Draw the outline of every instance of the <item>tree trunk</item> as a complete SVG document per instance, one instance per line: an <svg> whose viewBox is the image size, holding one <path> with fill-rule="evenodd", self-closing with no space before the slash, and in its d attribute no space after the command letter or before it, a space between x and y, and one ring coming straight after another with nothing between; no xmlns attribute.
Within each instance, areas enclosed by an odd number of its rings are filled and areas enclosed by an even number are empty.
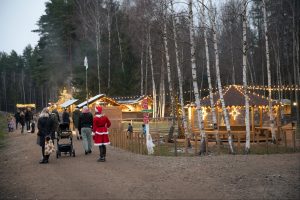
<svg viewBox="0 0 300 200"><path fill-rule="evenodd" d="M157 118L157 111L156 113L157 107L157 102L156 95L157 97L156 91L156 87L154 73L153 64L152 51L151 38L150 31L150 27L148 30L148 36L149 52L150 66L151 70L152 80L152 86L153 102L153 118Z"/></svg>
<svg viewBox="0 0 300 200"><path fill-rule="evenodd" d="M247 155L250 151L250 123L249 104L248 90L247 87L248 87L247 80L247 37L247 1L245 0L243 0L243 12L242 16L243 28L243 48L242 46L243 52L243 84L245 99L245 118L246 132L246 136L245 153L247 153Z"/></svg>
<svg viewBox="0 0 300 200"><path fill-rule="evenodd" d="M203 0L202 0L201 19L201 23L203 27L204 40L205 48L206 66L208 83L209 89L209 93L211 109L213 125L214 130L216 131L216 135L215 135L217 143L219 144L220 141L219 140L217 129L217 123L215 107L213 97L213 89L211 80L210 67L210 60L208 43L207 38L207 32L205 23L206 19L204 4ZM234 71L234 66L233 69ZM233 76L234 78L234 75Z"/></svg>
<svg viewBox="0 0 300 200"><path fill-rule="evenodd" d="M179 96L182 114L182 122L185 136L188 141L187 142L188 146L191 147L190 142L190 135L188 131L188 128L186 116L184 105L183 90L183 80L180 66L179 59L179 53L177 40L176 21L175 14L173 6L173 0L171 0L170 3L171 3L172 21L173 33L175 48L175 50L176 64L178 76L179 86Z"/></svg>
<svg viewBox="0 0 300 200"><path fill-rule="evenodd" d="M268 84L269 102L269 107L270 123L272 135L272 141L275 142L276 140L275 130L274 125L274 118L272 109L272 105L271 82L271 76L270 65L269 50L268 37L267 20L266 9L265 0L262 0L262 5L264 22L264 26L265 44L266 52L267 70Z"/></svg>
<svg viewBox="0 0 300 200"><path fill-rule="evenodd" d="M163 56L162 57L161 69L160 86L160 92L159 109L159 113L161 118L164 118L165 116L165 101L166 97L165 90L165 81L164 83L165 77L164 79L165 75L165 68Z"/></svg>
<svg viewBox="0 0 300 200"><path fill-rule="evenodd" d="M217 42L216 23L215 14L212 13L213 9L211 0L210 0L210 4L211 10L209 14L210 19L212 27L213 36L213 40L215 57L215 63L217 82L219 95L222 107L222 109L225 121L226 127L228 134L228 139L230 150L230 151L233 155L235 153L234 151L232 137L229 120L228 115L226 108L224 99L223 97L221 79L220 77L219 62L218 46Z"/></svg>
<svg viewBox="0 0 300 200"><path fill-rule="evenodd" d="M167 6L166 1L164 7L165 17L164 15L163 34L164 46L166 59L167 71L167 75L168 79L170 96L171 100L171 108L172 124L173 128L175 125L175 103L173 89L173 83L171 77L171 70L169 52L168 48L167 33L167 18L166 20L167 14ZM169 143L171 141L173 136L173 132L170 131L169 134L168 139Z"/></svg>
<svg viewBox="0 0 300 200"><path fill-rule="evenodd" d="M196 64L195 45L195 33L193 19L193 9L192 11L193 5L193 0L189 0L189 16L188 14L189 19L190 45L191 56L191 60L192 76L194 93L195 97L197 114L198 126L200 130L201 139L200 146L200 150L199 154L204 154L205 151L206 153L206 136L204 128L204 122L203 122L201 106L199 92L197 78Z"/></svg>

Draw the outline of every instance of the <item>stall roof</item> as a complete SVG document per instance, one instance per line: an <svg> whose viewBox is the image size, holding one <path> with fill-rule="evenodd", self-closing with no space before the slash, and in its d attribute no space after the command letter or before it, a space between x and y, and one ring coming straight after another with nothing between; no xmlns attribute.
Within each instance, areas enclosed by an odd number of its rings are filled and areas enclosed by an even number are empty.
<svg viewBox="0 0 300 200"><path fill-rule="evenodd" d="M99 94L89 99L88 101L85 101L81 103L78 105L77 106L78 108L82 108L83 106L87 105L87 102L90 103L88 104L92 103L97 100L105 96L104 94Z"/></svg>
<svg viewBox="0 0 300 200"><path fill-rule="evenodd" d="M234 85L230 85L230 86L224 89L223 90L223 95L226 107L227 106L244 106L245 104L245 97L244 92L242 86ZM248 94L249 100L249 105L252 106L268 106L269 104L268 98L263 96L264 95L260 95L253 93L249 92ZM218 91L213 94L213 99L216 106L217 106L221 105ZM208 96L201 99L201 106L210 106L210 97ZM274 105L278 104L276 101L272 100L272 105Z"/></svg>
<svg viewBox="0 0 300 200"><path fill-rule="evenodd" d="M73 104L79 100L77 99L70 99L66 101L60 105L62 108L65 108Z"/></svg>
<svg viewBox="0 0 300 200"><path fill-rule="evenodd" d="M145 95L141 95L143 96L140 96L136 98L129 98L122 100L118 100L116 101L120 104L135 104L142 100L143 99L149 97Z"/></svg>

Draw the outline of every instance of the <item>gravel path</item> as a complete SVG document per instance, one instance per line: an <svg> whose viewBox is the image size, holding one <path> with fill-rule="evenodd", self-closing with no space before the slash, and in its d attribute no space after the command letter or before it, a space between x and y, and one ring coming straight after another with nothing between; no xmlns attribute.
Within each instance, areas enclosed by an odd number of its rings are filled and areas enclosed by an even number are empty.
<svg viewBox="0 0 300 200"><path fill-rule="evenodd" d="M75 140L74 144L76 152L76 157L63 156L57 160L54 154L50 156L50 163L42 165L38 163L41 156L40 148L36 143L36 134L29 134L21 135L18 131L9 135L6 147L0 150L0 199L300 199L300 154L256 155L245 156L241 155L231 155L196 157L160 157L137 155L109 146L107 152L107 162L103 163L96 162L98 155L98 150L95 146L92 154L85 155L80 141Z"/></svg>

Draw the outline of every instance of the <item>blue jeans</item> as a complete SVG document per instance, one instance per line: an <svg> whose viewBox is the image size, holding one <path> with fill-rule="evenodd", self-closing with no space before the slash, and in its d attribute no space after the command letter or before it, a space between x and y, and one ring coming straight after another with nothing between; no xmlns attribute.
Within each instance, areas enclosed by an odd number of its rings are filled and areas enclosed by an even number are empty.
<svg viewBox="0 0 300 200"><path fill-rule="evenodd" d="M92 134L91 128L87 128L83 127L85 128L81 128L81 132L82 140L83 147L86 152L90 151L92 149L92 145L91 138L92 140L91 132Z"/></svg>

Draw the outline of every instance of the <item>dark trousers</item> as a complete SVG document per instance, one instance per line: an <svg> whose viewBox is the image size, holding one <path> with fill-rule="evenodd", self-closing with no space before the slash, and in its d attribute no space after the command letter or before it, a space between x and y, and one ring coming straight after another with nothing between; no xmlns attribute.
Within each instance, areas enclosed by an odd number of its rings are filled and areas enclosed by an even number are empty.
<svg viewBox="0 0 300 200"><path fill-rule="evenodd" d="M18 129L18 125L20 122L16 120L16 131Z"/></svg>
<svg viewBox="0 0 300 200"><path fill-rule="evenodd" d="M30 129L30 121L26 121L26 130L29 131Z"/></svg>
<svg viewBox="0 0 300 200"><path fill-rule="evenodd" d="M101 158L106 157L106 146L104 145L100 145L99 148L100 152L100 156Z"/></svg>

